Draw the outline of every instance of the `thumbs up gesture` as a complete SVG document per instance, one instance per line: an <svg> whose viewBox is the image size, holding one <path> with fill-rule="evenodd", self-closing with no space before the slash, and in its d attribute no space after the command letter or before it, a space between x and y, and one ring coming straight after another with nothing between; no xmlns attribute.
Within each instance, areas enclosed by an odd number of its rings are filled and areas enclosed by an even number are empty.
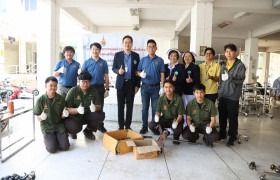
<svg viewBox="0 0 280 180"><path fill-rule="evenodd" d="M64 65L59 69L60 74L61 73L65 73L66 69Z"/></svg>
<svg viewBox="0 0 280 180"><path fill-rule="evenodd" d="M145 69L140 73L140 77L144 79L145 77L146 79L146 74Z"/></svg>
<svg viewBox="0 0 280 180"><path fill-rule="evenodd" d="M186 77L186 82L188 83L192 83L193 81L191 77L190 76L189 74L187 79Z"/></svg>
<svg viewBox="0 0 280 180"><path fill-rule="evenodd" d="M122 64L119 70L119 74L122 75L124 74L124 69L122 68Z"/></svg>
<svg viewBox="0 0 280 180"><path fill-rule="evenodd" d="M78 113L80 114L84 114L84 107L80 104L78 108L77 109Z"/></svg>
<svg viewBox="0 0 280 180"><path fill-rule="evenodd" d="M172 81L176 81L177 79L177 77L174 72L174 75L172 79Z"/></svg>
<svg viewBox="0 0 280 180"><path fill-rule="evenodd" d="M224 72L222 75L222 81L224 81L228 80L229 77L227 71L225 69Z"/></svg>
<svg viewBox="0 0 280 180"><path fill-rule="evenodd" d="M95 106L92 101L91 99L91 103L89 107L91 112L95 112Z"/></svg>
<svg viewBox="0 0 280 180"><path fill-rule="evenodd" d="M62 114L63 114L64 117L68 117L69 115L69 113L67 109L65 108L67 107L65 107Z"/></svg>

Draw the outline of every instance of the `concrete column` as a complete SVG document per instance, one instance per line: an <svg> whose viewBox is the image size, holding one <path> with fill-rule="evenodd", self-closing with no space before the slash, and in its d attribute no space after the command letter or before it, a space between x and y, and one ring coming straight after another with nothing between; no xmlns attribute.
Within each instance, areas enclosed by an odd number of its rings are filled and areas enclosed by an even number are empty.
<svg viewBox="0 0 280 180"><path fill-rule="evenodd" d="M204 60L204 55L200 56L200 50L201 46L204 46L211 47L212 43L212 28L213 8L213 0L206 0L200 1L202 0L196 0L196 5L192 8L191 13L191 26L190 51L191 51L195 52L197 56L197 60Z"/></svg>
<svg viewBox="0 0 280 180"><path fill-rule="evenodd" d="M19 42L19 73L26 73L26 65L27 61L26 48L26 42L20 39Z"/></svg>
<svg viewBox="0 0 280 180"><path fill-rule="evenodd" d="M245 40L245 59L246 73L246 77L245 82L248 83L256 82L257 81L256 77L256 73L258 66L258 39L256 38L251 38L251 37Z"/></svg>
<svg viewBox="0 0 280 180"><path fill-rule="evenodd" d="M38 11L40 18L39 17L38 28L37 57L37 87L40 92L40 94L45 92L45 87L44 83L45 79L53 73L53 69L59 57L59 27L60 11L60 7L56 4L56 0L38 0Z"/></svg>

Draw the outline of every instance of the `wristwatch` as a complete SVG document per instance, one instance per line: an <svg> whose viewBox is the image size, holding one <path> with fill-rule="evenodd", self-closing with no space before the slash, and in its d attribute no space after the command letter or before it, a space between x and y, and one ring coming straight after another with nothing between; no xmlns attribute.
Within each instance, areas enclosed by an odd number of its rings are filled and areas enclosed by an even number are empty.
<svg viewBox="0 0 280 180"><path fill-rule="evenodd" d="M108 91L109 91L109 88L104 89Z"/></svg>

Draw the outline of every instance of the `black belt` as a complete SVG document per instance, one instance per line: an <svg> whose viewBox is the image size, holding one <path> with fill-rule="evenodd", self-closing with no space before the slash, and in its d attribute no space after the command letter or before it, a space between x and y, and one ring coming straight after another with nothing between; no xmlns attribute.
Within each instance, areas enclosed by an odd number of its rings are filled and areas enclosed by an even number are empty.
<svg viewBox="0 0 280 180"><path fill-rule="evenodd" d="M141 83L144 85L152 87L159 86L160 84L161 83L151 84Z"/></svg>
<svg viewBox="0 0 280 180"><path fill-rule="evenodd" d="M71 88L75 86L62 86L66 88Z"/></svg>
<svg viewBox="0 0 280 180"><path fill-rule="evenodd" d="M125 82L128 82L129 81L133 79L124 79Z"/></svg>

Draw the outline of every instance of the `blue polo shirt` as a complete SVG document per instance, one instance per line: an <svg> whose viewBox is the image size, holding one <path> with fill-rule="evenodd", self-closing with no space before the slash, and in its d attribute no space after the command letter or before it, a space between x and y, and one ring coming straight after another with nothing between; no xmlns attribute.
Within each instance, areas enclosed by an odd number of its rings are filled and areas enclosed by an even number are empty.
<svg viewBox="0 0 280 180"><path fill-rule="evenodd" d="M141 78L142 82L146 84L155 84L160 83L161 78L159 74L165 71L164 63L163 59L157 56L155 56L152 60L149 55L147 56L142 58L139 63L137 71L142 71L145 69L146 74L146 78Z"/></svg>
<svg viewBox="0 0 280 180"><path fill-rule="evenodd" d="M84 62L82 67L82 71L86 71L90 73L92 77L91 84L92 85L104 85L105 83L104 74L108 74L108 66L106 61L100 58L96 61L91 57L92 58L90 58Z"/></svg>
<svg viewBox="0 0 280 180"><path fill-rule="evenodd" d="M61 73L59 74L58 83L63 86L75 86L77 85L77 81L78 71L80 67L80 65L77 61L73 60L72 61L71 63L68 63L66 59L65 59L58 61L54 69L54 71L58 71L62 66L65 66L66 70L64 73Z"/></svg>
<svg viewBox="0 0 280 180"><path fill-rule="evenodd" d="M131 79L131 52L128 56L124 51L124 63L126 68L127 66L127 71L125 72L124 77L126 79Z"/></svg>

